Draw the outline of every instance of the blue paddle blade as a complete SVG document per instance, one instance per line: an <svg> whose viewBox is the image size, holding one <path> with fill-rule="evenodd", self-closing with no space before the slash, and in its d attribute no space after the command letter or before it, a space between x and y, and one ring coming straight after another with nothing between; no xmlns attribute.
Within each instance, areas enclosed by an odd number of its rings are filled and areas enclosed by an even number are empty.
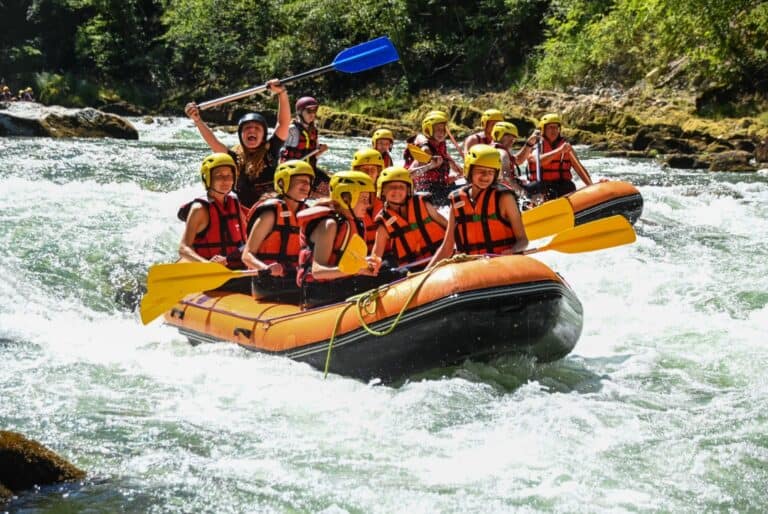
<svg viewBox="0 0 768 514"><path fill-rule="evenodd" d="M386 35L344 50L337 55L332 64L336 70L348 73L356 73L394 62L399 60L399 56L391 40Z"/></svg>

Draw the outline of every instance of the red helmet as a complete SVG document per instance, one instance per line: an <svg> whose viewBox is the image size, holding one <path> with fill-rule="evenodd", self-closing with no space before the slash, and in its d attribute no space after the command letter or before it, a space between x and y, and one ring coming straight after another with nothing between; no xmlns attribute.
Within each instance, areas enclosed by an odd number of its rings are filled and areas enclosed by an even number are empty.
<svg viewBox="0 0 768 514"><path fill-rule="evenodd" d="M307 96L299 98L296 102L295 107L295 112L300 112L308 108L312 107L316 107L320 104L314 97Z"/></svg>

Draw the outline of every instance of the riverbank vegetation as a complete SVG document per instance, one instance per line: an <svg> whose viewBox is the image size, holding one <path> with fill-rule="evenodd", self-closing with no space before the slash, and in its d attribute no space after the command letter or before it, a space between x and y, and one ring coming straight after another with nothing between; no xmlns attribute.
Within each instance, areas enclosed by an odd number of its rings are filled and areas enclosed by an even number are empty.
<svg viewBox="0 0 768 514"><path fill-rule="evenodd" d="M476 92L527 89L608 88L623 91L650 77L659 86L696 94L700 113L717 116L764 108L768 79L768 2L704 0L554 0L477 0L473 2L417 0L300 0L252 2L245 0L6 0L0 8L0 78L18 87L32 85L43 102L70 105L98 105L122 99L151 111L176 112L189 98L206 99L329 63L339 50L380 35L389 35L401 53L400 63L353 75L333 74L294 85L298 94L311 92L332 102L343 102L357 110L390 115L408 110L410 97L420 91L444 88Z"/></svg>

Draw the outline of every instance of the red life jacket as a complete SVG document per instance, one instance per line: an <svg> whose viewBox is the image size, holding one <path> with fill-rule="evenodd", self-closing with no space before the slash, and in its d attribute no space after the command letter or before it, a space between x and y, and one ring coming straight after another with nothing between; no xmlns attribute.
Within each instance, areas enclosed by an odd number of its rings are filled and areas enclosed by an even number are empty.
<svg viewBox="0 0 768 514"><path fill-rule="evenodd" d="M468 185L452 192L449 196L450 206L454 216L456 226L455 231L456 246L459 252L470 254L498 254L510 248L517 241L511 224L499 216L499 199L504 194L513 194L510 189L499 184L495 184L480 192L474 204L470 200L469 190L472 186Z"/></svg>
<svg viewBox="0 0 768 514"><path fill-rule="evenodd" d="M382 152L381 154L384 161L384 168L391 167L394 165L393 159L392 158L389 152Z"/></svg>
<svg viewBox="0 0 768 514"><path fill-rule="evenodd" d="M419 194L408 199L407 206L407 219L402 218L396 211L385 206L376 218L376 222L385 228L390 238L394 252L400 265L409 263L432 256L442 243L445 233L445 229L429 216L425 202L431 196L426 194Z"/></svg>
<svg viewBox="0 0 768 514"><path fill-rule="evenodd" d="M205 229L196 235L192 245L193 250L204 258L209 259L216 255L227 256L227 266L231 269L240 269L245 268L240 258L246 239L246 235L243 229L244 225L241 215L241 207L236 195L229 192L225 197L223 206L216 201L212 201L207 197L199 197L181 206L177 214L179 219L186 222L190 209L194 203L199 203L207 207L209 216L209 222Z"/></svg>
<svg viewBox="0 0 768 514"><path fill-rule="evenodd" d="M571 168L572 164L569 158L565 157L561 160L557 159L552 159L548 164L542 164L543 176L537 177L535 157L533 155L528 158L528 180L536 181L553 182L563 180L572 180ZM567 141L561 135L551 144L546 138L542 138L542 154L548 153L559 147Z"/></svg>
<svg viewBox="0 0 768 514"><path fill-rule="evenodd" d="M300 249L300 231L296 214L292 212L283 198L277 197L261 202L253 207L248 214L248 234L256 218L266 211L271 210L275 212L275 220L272 230L263 241L255 253L256 257L264 263L269 264L277 262L292 269L297 269ZM305 208L305 204L300 202L297 213Z"/></svg>
<svg viewBox="0 0 768 514"><path fill-rule="evenodd" d="M333 244L328 266L336 266L345 250L350 237L355 232L363 236L363 228L359 220L351 220L338 213L328 206L317 206L302 210L297 216L300 229L300 242L301 248L299 256L297 279L297 284L300 288L303 283L317 281L312 275L312 270L314 244L311 240L312 233L321 221L329 218L334 220L337 225L337 232Z"/></svg>
<svg viewBox="0 0 768 514"><path fill-rule="evenodd" d="M440 167L419 173L414 178L414 182L415 190L422 191L429 190L431 185L435 184L443 186L447 186L450 169L449 161L452 159L448 153L445 141L440 142L420 134L407 139L407 142L412 143L418 146L427 146L431 154L443 157L443 161ZM406 147L404 154L407 168L411 163L413 168L422 164L414 164L415 161Z"/></svg>
<svg viewBox="0 0 768 514"><path fill-rule="evenodd" d="M280 162L293 159L301 159L309 153L318 148L318 131L314 124L307 126L295 119L292 122L292 126L296 128L299 132L299 140L296 146L292 147L284 146L280 155ZM313 168L316 168L317 158L314 156L308 159Z"/></svg>

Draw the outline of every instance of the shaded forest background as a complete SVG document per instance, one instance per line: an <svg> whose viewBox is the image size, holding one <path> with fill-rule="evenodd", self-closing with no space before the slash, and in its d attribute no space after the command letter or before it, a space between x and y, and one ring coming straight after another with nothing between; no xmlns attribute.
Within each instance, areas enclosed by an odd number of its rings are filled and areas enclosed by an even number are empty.
<svg viewBox="0 0 768 514"><path fill-rule="evenodd" d="M16 89L31 85L42 102L74 106L97 105L121 99L154 111L175 111L189 99L208 99L259 84L272 77L284 77L332 62L339 50L381 35L389 35L400 52L402 62L355 75L335 73L291 86L295 94L312 93L355 110L390 116L406 109L411 95L424 90L502 91L507 89L630 88L650 74L665 74L665 87L699 93L705 100L703 108L732 110L764 103L768 86L768 2L707 0L281 0L0 0L0 78Z"/></svg>

